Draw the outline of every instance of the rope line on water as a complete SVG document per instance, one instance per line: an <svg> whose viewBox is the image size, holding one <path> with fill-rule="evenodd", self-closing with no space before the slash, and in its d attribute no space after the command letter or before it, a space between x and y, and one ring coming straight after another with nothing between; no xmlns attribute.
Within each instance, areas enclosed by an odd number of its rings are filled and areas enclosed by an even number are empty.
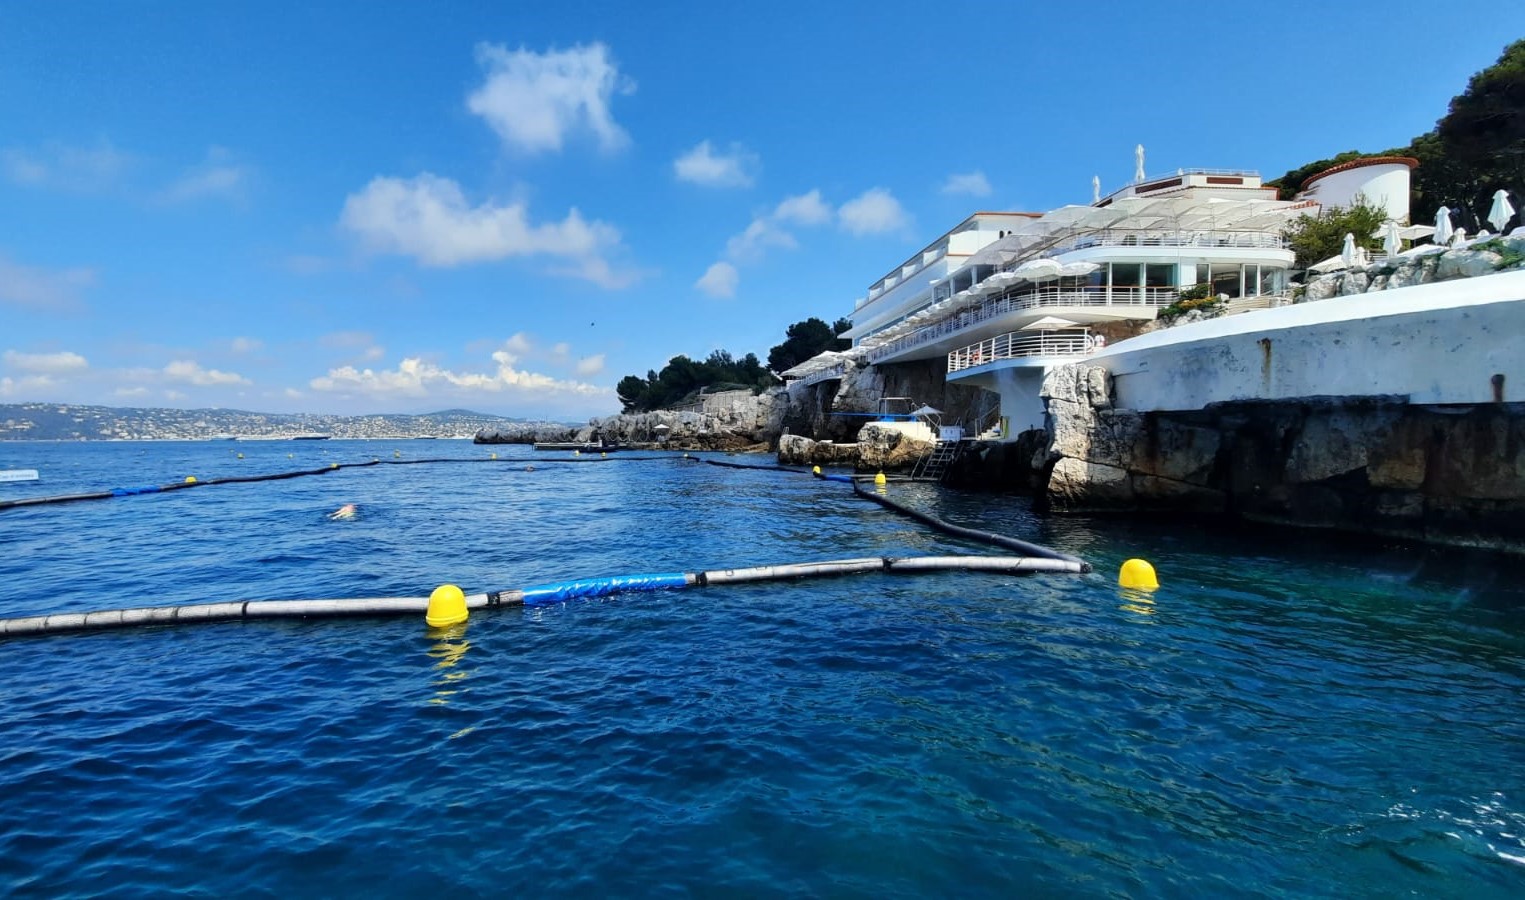
<svg viewBox="0 0 1525 900"><path fill-rule="evenodd" d="M468 595L464 597L467 609L487 609L513 606L534 607L630 592L643 592L879 572L911 574L952 570L1013 574L1048 572L1080 574L1090 570L1085 564L1047 557L926 556L922 557L871 557L690 572L624 575L580 580ZM429 597L295 600L251 600L68 613L0 619L0 637L22 637L69 632L102 631L138 626L238 620L346 617L425 614L429 608Z"/></svg>
<svg viewBox="0 0 1525 900"><path fill-rule="evenodd" d="M233 476L182 481L159 485L147 485L119 487L93 492L64 495L24 498L0 501L0 510L14 508L93 500L99 500L166 492L213 485L273 481L325 474L345 469L362 468L380 465L408 465L450 463L506 463L561 464L623 462L668 461L680 457L668 456L598 458L542 458L538 457L494 458L449 458L374 460L346 463L333 463L321 468L255 475Z"/></svg>

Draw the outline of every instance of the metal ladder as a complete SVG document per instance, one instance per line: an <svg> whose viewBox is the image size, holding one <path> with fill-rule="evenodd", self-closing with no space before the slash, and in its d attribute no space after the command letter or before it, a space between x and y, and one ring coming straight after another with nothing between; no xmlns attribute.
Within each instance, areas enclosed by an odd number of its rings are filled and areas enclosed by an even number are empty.
<svg viewBox="0 0 1525 900"><path fill-rule="evenodd" d="M938 440L930 452L921 458L913 468L912 481L941 481L947 469L957 458L961 452L962 442Z"/></svg>

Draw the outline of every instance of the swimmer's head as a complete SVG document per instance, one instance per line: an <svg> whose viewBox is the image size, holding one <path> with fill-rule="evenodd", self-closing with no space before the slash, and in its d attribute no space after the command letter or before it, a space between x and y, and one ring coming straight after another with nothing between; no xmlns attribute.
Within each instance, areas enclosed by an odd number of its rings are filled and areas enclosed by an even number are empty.
<svg viewBox="0 0 1525 900"><path fill-rule="evenodd" d="M329 516L332 519L347 519L354 518L357 513L357 505L352 503L346 503Z"/></svg>

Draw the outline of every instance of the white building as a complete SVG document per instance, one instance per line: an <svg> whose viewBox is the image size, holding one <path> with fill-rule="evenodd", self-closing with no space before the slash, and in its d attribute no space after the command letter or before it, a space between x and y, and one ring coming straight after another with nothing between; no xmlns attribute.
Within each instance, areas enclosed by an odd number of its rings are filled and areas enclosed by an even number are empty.
<svg viewBox="0 0 1525 900"><path fill-rule="evenodd" d="M1093 353L1098 342L1088 326L1124 320L1149 320L1188 286L1207 284L1211 292L1233 298L1267 298L1285 293L1293 255L1280 234L1293 217L1318 208L1314 201L1279 201L1253 171L1194 169L1138 181L1088 206L1067 206L1044 214L978 213L873 284L851 317L854 327L846 334L874 365L946 357L949 382L981 387L1001 395L1001 439L1043 424L1043 407L1037 393L1047 370ZM1264 299L1240 302L1268 305Z"/></svg>

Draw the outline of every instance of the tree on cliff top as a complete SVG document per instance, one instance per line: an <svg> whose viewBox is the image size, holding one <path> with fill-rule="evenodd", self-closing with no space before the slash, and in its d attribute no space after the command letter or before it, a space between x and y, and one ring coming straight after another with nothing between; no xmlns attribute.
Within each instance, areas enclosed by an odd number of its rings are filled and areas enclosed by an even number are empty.
<svg viewBox="0 0 1525 900"><path fill-rule="evenodd" d="M1411 222L1431 222L1439 205L1468 209L1474 215L1485 213L1491 204L1493 192L1501 188L1525 192L1525 39L1507 46L1497 62L1473 76L1464 92L1452 99L1447 113L1432 130L1415 138L1408 146L1370 154L1351 150L1291 170L1266 185L1278 187L1280 199L1290 199L1309 176L1346 161L1374 156L1410 156L1421 163L1412 176Z"/></svg>
<svg viewBox="0 0 1525 900"><path fill-rule="evenodd" d="M818 318L812 317L787 327L785 341L771 349L768 358L769 367L776 372L784 371L827 350L844 349L837 337L851 328L851 322L845 318L838 319L832 326Z"/></svg>
<svg viewBox="0 0 1525 900"><path fill-rule="evenodd" d="M1484 213L1491 204L1493 192L1499 189L1525 190L1525 39L1507 46L1497 63L1472 76L1465 91L1451 100L1447 114L1439 120L1433 130L1417 138L1406 152L1421 161L1414 177L1413 221L1429 221L1440 205L1461 205Z"/></svg>
<svg viewBox="0 0 1525 900"><path fill-rule="evenodd" d="M1354 235L1357 247L1372 249L1379 247L1379 240L1375 235L1386 219L1385 209L1367 203L1363 196L1358 195L1349 208L1333 207L1323 208L1318 216L1305 214L1298 217L1283 233L1295 255L1294 268L1301 269L1341 253L1346 233Z"/></svg>

